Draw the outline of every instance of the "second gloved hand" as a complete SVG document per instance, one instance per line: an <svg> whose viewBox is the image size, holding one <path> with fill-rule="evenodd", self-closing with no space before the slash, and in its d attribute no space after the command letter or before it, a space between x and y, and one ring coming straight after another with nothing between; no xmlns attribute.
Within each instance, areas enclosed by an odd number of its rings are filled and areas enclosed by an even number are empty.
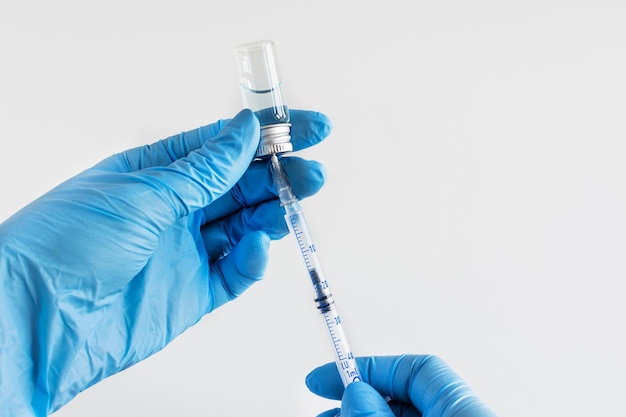
<svg viewBox="0 0 626 417"><path fill-rule="evenodd" d="M270 239L278 239L287 233L282 209L277 201L266 162L252 161L259 139L259 124L252 112L245 110L228 122L220 122L110 157L45 194L0 225L0 415L43 416L53 412L89 386L157 352L206 313L235 298L264 275ZM330 129L328 118L316 112L292 111L292 139L295 151L324 140ZM323 185L323 170L320 164L293 157L284 159L296 192L301 198L313 194Z"/></svg>
<svg viewBox="0 0 626 417"><path fill-rule="evenodd" d="M326 398L342 400L341 409L333 409L319 415L318 417L336 417L340 411L341 417L421 417L495 417L494 413L475 395L467 384L444 362L436 356L428 355L401 355L357 358L357 363L364 382L354 382L344 388L334 363L329 363L314 370L306 378L307 387L313 392Z"/></svg>

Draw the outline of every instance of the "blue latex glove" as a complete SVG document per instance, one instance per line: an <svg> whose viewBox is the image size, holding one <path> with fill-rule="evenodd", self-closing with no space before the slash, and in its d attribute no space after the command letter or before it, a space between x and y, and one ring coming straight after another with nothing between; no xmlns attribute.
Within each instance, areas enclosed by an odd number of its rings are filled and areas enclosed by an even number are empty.
<svg viewBox="0 0 626 417"><path fill-rule="evenodd" d="M319 415L318 417L333 417L339 414L343 417L391 417L395 416L414 417L495 417L494 413L480 401L465 382L451 370L447 364L437 357L429 355L403 355L357 358L357 363L364 382L351 383L345 390L334 363L329 363L314 370L306 378L307 387L314 393L329 399L342 400L341 409L333 409Z"/></svg>
<svg viewBox="0 0 626 417"><path fill-rule="evenodd" d="M265 160L252 162L259 138L260 127L252 111L244 110L229 122L222 121L110 157L51 190L0 225L0 416L45 416L61 407L83 389L157 352L207 313L235 298L264 275L270 239L279 239L288 233ZM292 139L295 151L313 145L326 138L331 124L324 114L292 110ZM325 181L322 165L291 156L284 160L296 193L303 198L316 192Z"/></svg>

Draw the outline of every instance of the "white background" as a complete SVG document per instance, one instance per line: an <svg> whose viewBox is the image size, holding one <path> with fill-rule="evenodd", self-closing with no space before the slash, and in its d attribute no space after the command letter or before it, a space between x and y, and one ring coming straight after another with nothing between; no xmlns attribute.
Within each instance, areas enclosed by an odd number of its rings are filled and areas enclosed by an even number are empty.
<svg viewBox="0 0 626 417"><path fill-rule="evenodd" d="M622 1L333 1L105 1L0 1L0 219L4 219L55 185L112 154L233 115L241 108L233 48L244 42L272 38L277 45L289 106L323 111L333 119L334 131L326 142L300 155L322 161L328 170L327 186L303 204L355 354L434 353L449 362L500 416L563 416L614 415L623 409L626 366L624 279L626 275L626 4ZM308 371L332 358L320 318L316 314L309 280L290 238L273 243L267 277L238 300L214 312L155 356L89 389L57 413L57 417L248 415L312 416L336 404L308 393L303 381Z"/></svg>

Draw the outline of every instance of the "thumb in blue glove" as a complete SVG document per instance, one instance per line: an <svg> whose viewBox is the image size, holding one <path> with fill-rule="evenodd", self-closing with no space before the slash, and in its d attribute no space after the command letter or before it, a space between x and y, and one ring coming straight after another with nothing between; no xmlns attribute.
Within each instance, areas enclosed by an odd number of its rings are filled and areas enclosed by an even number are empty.
<svg viewBox="0 0 626 417"><path fill-rule="evenodd" d="M495 417L494 413L483 403L478 398L469 387L447 364L437 357L430 355L401 355L357 358L357 363L364 381L350 384L344 388L334 363L330 363L313 370L306 378L307 387L314 393L329 399L342 399L340 415L344 417L363 417L367 416L386 417L398 416L451 417ZM317 417L335 417L339 412L338 408L321 414Z"/></svg>

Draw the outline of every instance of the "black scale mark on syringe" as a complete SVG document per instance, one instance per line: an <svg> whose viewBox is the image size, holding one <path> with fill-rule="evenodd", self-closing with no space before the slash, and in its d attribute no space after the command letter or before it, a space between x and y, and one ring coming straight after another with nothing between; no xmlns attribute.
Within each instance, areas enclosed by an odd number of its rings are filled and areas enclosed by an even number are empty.
<svg viewBox="0 0 626 417"><path fill-rule="evenodd" d="M310 269L309 272L317 297L313 300L317 303L317 307L322 314L326 313L332 310L334 302L332 295L328 289L327 285L321 280L316 270L317 269Z"/></svg>

